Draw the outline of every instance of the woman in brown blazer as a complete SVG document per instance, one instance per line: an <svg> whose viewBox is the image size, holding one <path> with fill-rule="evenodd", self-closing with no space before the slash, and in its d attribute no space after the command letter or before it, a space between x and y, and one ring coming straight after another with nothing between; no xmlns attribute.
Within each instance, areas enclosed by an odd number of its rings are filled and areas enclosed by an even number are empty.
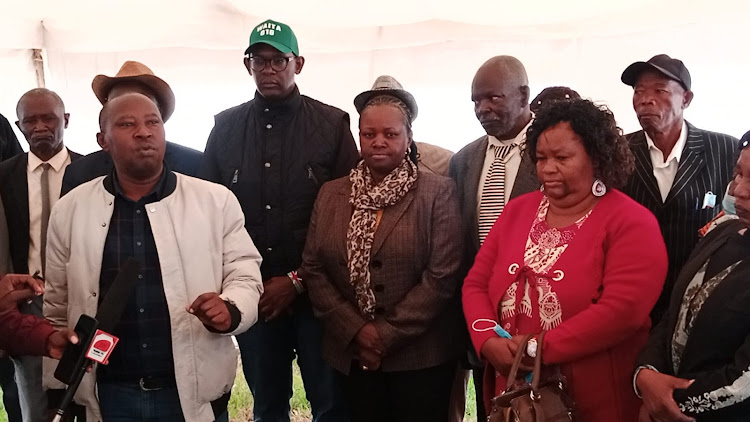
<svg viewBox="0 0 750 422"><path fill-rule="evenodd" d="M450 178L419 172L408 156L408 147L412 141L411 123L417 110L414 98L390 77L380 77L374 88L357 96L355 105L360 113L360 139L362 160L349 176L328 182L322 187L315 205L300 272L308 289L314 309L324 326L323 355L327 362L338 371L352 421L447 421L449 397L462 344L457 296L460 280L456 277L461 253L461 224L454 184Z"/></svg>

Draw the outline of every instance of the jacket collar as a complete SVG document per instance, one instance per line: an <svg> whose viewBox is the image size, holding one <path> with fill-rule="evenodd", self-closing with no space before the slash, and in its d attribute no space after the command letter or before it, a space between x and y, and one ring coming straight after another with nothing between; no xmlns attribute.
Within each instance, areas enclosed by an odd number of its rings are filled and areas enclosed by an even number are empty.
<svg viewBox="0 0 750 422"><path fill-rule="evenodd" d="M256 90L254 101L257 104L256 113L264 113L266 109L275 114L279 113L283 114L295 112L300 106L302 102L302 97L296 84L291 94L285 99L278 101L270 101L261 95L259 91Z"/></svg>
<svg viewBox="0 0 750 422"><path fill-rule="evenodd" d="M174 192L176 188L176 174L170 170L166 162L164 162L163 172L159 180L152 191L143 197L145 198L155 194L156 196L156 200L160 201ZM103 183L106 191L114 196L119 196L123 198L127 198L124 194L117 179L116 170L113 166L111 173L104 178Z"/></svg>

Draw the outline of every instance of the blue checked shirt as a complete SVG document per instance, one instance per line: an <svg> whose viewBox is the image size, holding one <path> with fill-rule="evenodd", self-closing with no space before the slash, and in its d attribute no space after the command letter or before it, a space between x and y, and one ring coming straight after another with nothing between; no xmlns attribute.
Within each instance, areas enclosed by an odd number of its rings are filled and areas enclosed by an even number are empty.
<svg viewBox="0 0 750 422"><path fill-rule="evenodd" d="M128 301L121 320L112 333L120 339L106 366L99 366L97 376L100 381L119 382L135 381L145 376L174 376L174 366L171 339L170 318L161 273L158 253L145 206L149 203L159 201L174 191L177 177L165 166L161 179L152 192L135 202L126 197L118 183L114 171L104 179L105 188L115 196L113 212L103 252L100 280L100 304L122 265L131 256L141 263L141 270L132 297L122 299Z"/></svg>

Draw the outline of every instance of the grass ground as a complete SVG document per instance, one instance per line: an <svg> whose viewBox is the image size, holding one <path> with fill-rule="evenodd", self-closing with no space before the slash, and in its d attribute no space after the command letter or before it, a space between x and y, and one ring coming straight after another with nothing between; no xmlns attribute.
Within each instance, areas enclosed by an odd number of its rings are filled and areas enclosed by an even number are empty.
<svg viewBox="0 0 750 422"><path fill-rule="evenodd" d="M247 422L252 421L252 404L253 400L242 371L239 367L229 406L230 420L234 422ZM291 400L292 416L292 422L305 422L311 420L310 406L305 397L304 388L298 366L295 364L293 370L293 396ZM476 418L473 405L475 394L472 382L470 380L467 395L467 403L469 408L466 413L465 422L476 422ZM7 418L2 403L2 393L0 390L0 422L7 422Z"/></svg>

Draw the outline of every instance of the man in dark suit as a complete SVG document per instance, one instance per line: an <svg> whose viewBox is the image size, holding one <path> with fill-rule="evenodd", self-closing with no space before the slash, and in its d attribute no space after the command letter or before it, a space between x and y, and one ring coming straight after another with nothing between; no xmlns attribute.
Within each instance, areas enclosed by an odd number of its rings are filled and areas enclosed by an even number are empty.
<svg viewBox="0 0 750 422"><path fill-rule="evenodd" d="M465 277L472 265L486 233L500 214L505 203L516 196L538 189L540 184L536 175L535 166L524 152L526 131L532 120L529 104L530 94L527 75L523 64L516 58L509 56L498 56L490 59L479 68L472 83L472 99L477 118L488 134L463 147L450 161L450 176L456 181L461 209L465 238L461 277ZM486 419L482 403L482 388L483 366L474 355L472 364L477 395L477 421ZM502 190L497 190L498 182L503 186Z"/></svg>
<svg viewBox="0 0 750 422"><path fill-rule="evenodd" d="M3 393L3 402L5 410L8 416L9 422L22 422L20 406L18 402L18 393L14 378L14 373L13 364L9 357L3 356L4 352L0 350L0 387ZM0 113L0 162L22 153L23 151L8 120ZM0 274L5 274L9 272L9 253L7 247L7 230L4 213L0 218Z"/></svg>
<svg viewBox="0 0 750 422"><path fill-rule="evenodd" d="M7 119L0 113L0 162L11 158L24 152L20 144Z"/></svg>
<svg viewBox="0 0 750 422"><path fill-rule="evenodd" d="M9 243L12 267L16 273L25 274L37 273L44 276L46 229L50 211L59 197L63 175L67 166L81 155L66 150L63 140L64 131L68 124L69 116L60 97L52 91L42 88L29 90L22 96L17 105L18 126L29 144L30 151L0 163L0 194L7 220ZM41 357L23 356L14 356L24 422L46 421L47 402L42 387ZM21 307L21 312L42 316L42 297L37 297Z"/></svg>
<svg viewBox="0 0 750 422"><path fill-rule="evenodd" d="M151 69L141 63L133 61L126 61L115 76L97 75L92 82L92 88L98 100L103 104L108 100L126 93L140 93L152 99L162 114L165 123L175 110L175 96L169 85L162 79L154 75ZM90 154L67 168L64 176L61 195L64 195L78 185L110 173L113 167L113 161L108 153L102 150ZM196 176L202 159L202 152L167 141L164 160L172 171L191 176Z"/></svg>
<svg viewBox="0 0 750 422"><path fill-rule="evenodd" d="M719 213L726 187L732 177L734 165L734 153L738 145L737 139L727 135L699 129L684 120L683 113L693 99L690 74L682 61L660 54L645 62L635 62L625 69L621 77L622 82L634 88L633 106L643 130L627 135L636 162L635 169L624 192L653 212L658 219L668 252L669 267L662 294L651 314L653 323L658 322L667 307L675 279L699 238L699 229Z"/></svg>

